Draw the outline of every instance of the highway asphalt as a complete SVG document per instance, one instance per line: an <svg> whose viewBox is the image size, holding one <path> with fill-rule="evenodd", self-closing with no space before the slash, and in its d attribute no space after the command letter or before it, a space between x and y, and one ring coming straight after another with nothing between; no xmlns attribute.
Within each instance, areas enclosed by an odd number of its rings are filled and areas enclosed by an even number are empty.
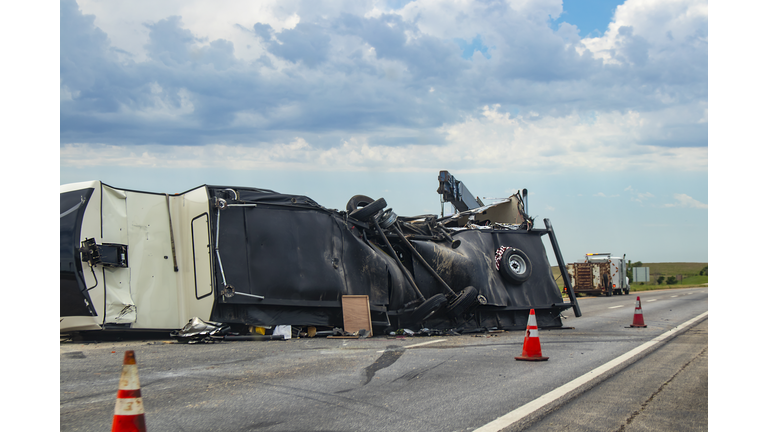
<svg viewBox="0 0 768 432"><path fill-rule="evenodd" d="M123 352L129 348L136 353L149 431L229 430L234 431L469 431L481 429L607 364L649 344L655 345L567 395L514 423L504 425L497 430L701 430L707 427L707 374L708 288L694 288L641 293L646 329L630 328L636 295L584 299L581 303L584 316L575 319L571 312L564 325L573 328L540 331L543 352L550 360L538 363L514 361L521 353L524 331L441 337L386 337L346 340L315 338L257 342L225 342L187 345L165 340L90 343L67 341L60 343L60 430L99 431L110 428ZM693 320L692 326L659 342L653 341Z"/></svg>

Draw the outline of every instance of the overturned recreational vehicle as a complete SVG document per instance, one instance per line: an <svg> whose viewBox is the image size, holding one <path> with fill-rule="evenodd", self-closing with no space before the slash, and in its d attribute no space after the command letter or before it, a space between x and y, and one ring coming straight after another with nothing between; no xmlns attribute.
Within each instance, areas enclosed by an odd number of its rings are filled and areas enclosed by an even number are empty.
<svg viewBox="0 0 768 432"><path fill-rule="evenodd" d="M328 209L305 196L283 194L264 189L205 185L179 194L161 194L120 189L95 181L60 186L61 245L60 332L100 330L178 330L195 317L237 327L286 325L301 326L342 326L342 295L368 295L373 333L389 328L473 329L482 328L525 329L530 308L535 309L540 327L562 327L560 313L572 307L580 315L575 297L565 303L552 276L542 237L548 234L563 274L567 273L551 226L545 218L546 229L534 229L519 193L494 205L478 206L443 218L432 215L403 218L387 207L386 201L361 195L351 197L344 211Z"/></svg>

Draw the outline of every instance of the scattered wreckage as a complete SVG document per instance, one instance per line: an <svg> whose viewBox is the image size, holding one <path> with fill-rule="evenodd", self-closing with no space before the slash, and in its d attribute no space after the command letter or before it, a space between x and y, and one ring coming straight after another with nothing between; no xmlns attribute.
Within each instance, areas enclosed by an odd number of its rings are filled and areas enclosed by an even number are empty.
<svg viewBox="0 0 768 432"><path fill-rule="evenodd" d="M366 296L374 335L405 328L456 331L475 329L525 329L530 309L535 309L540 328L562 328L561 313L570 308L581 316L575 297L565 302L552 275L542 237L548 235L562 274L567 274L551 224L544 218L545 229L536 229L526 211L524 192L488 206L470 197L462 184L443 170L438 192L461 211L447 216L426 215L402 217L388 207L385 199L358 195L351 198L343 211L326 208L308 197L255 188L204 185L180 194L162 194L115 188L98 181L62 185L60 193L61 244L60 332L115 331L176 331L188 327L187 337L209 324L221 331L224 325L244 335L249 328L280 326L340 328L344 322L342 300L348 296Z"/></svg>

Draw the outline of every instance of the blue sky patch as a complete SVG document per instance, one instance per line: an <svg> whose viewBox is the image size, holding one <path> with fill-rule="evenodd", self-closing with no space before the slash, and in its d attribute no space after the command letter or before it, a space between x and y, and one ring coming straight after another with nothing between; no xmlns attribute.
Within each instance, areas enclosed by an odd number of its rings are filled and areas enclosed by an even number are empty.
<svg viewBox="0 0 768 432"><path fill-rule="evenodd" d="M459 38L453 39L459 46L462 51L461 57L465 59L471 59L475 51L479 51L485 58L490 59L491 57L488 51L488 47L483 44L480 35L477 35L469 44L464 40Z"/></svg>
<svg viewBox="0 0 768 432"><path fill-rule="evenodd" d="M563 0L563 11L559 18L553 22L556 29L560 23L566 22L575 25L579 28L579 33L580 37L597 37L602 35L607 30L609 22L611 22L617 6L625 3L621 0Z"/></svg>

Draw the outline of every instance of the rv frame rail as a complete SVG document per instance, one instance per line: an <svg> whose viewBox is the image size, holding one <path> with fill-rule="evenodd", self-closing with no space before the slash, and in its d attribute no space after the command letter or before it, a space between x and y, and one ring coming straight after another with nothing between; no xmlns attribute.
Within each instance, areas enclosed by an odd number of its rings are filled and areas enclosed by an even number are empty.
<svg viewBox="0 0 768 432"><path fill-rule="evenodd" d="M563 277L564 284L576 317L581 317L582 314L569 279L566 266L563 260L559 246L555 236L555 234L551 224L548 218L544 218L545 227L550 239L558 264L560 272Z"/></svg>

